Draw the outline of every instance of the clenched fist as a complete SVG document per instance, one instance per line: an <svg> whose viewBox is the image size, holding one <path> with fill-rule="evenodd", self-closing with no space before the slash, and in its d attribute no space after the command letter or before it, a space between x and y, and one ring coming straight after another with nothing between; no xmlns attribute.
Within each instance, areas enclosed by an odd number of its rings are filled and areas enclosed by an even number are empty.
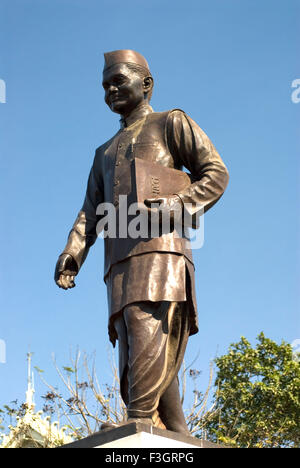
<svg viewBox="0 0 300 468"><path fill-rule="evenodd" d="M55 272L54 279L56 283L60 288L67 289L75 287L74 277L78 274L78 268L76 263L72 256L68 254L62 254L58 259L56 266Z"/></svg>

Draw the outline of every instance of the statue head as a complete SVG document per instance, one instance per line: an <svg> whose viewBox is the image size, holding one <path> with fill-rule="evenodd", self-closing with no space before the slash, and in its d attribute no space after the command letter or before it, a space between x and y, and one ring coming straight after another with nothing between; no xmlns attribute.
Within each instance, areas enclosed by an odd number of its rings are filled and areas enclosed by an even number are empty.
<svg viewBox="0 0 300 468"><path fill-rule="evenodd" d="M124 116L128 115L136 108L150 101L153 87L153 79L147 62L143 56L137 52L130 50L118 50L104 54L105 58L105 63L103 73L103 87L105 91L105 101L112 111Z"/></svg>

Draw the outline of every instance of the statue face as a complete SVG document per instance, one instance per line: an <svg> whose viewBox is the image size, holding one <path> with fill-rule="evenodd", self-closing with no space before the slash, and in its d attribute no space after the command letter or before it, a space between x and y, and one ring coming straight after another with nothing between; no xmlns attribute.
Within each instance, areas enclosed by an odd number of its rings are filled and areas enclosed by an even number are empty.
<svg viewBox="0 0 300 468"><path fill-rule="evenodd" d="M116 64L103 73L103 87L105 91L105 101L112 111L122 115L127 115L140 104L145 101L144 92L145 94L144 80L135 72L131 70L124 64Z"/></svg>

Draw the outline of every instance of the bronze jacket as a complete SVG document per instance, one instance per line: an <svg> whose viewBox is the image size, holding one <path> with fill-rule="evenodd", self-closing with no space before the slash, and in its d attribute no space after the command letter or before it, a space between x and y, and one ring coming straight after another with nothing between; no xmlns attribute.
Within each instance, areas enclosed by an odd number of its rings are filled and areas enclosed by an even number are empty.
<svg viewBox="0 0 300 468"><path fill-rule="evenodd" d="M196 202L207 210L222 196L228 182L228 172L222 160L209 138L192 119L179 109L163 112L153 112L152 108L148 105L134 111L122 125L120 131L111 139L97 149L88 181L85 199L81 209L70 232L67 244L63 252L72 255L80 269L90 248L94 243L97 237L96 227L100 217L96 215L97 206L101 203L109 202L114 204L118 210L119 195L128 195L131 191L132 186L131 173L131 161L135 158L142 158L172 168L180 169L184 166L190 173L192 177L192 184L182 192L178 193L183 203L190 203L193 207L189 211L196 210ZM192 261L192 254L186 239L175 237L173 233L168 233L156 238L144 239L118 238L105 238L105 254L104 277L110 270L111 266L129 257L150 252L167 252L184 255L188 260ZM175 186L173 194L177 193Z"/></svg>

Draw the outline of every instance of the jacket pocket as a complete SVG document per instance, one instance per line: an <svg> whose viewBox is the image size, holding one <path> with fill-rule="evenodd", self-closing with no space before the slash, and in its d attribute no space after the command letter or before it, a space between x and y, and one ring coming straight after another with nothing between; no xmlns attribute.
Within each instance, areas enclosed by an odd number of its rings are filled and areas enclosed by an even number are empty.
<svg viewBox="0 0 300 468"><path fill-rule="evenodd" d="M158 154L159 156L160 149L158 143L159 142L151 142L147 143L136 143L132 144L132 153L133 157L155 162L157 159Z"/></svg>

